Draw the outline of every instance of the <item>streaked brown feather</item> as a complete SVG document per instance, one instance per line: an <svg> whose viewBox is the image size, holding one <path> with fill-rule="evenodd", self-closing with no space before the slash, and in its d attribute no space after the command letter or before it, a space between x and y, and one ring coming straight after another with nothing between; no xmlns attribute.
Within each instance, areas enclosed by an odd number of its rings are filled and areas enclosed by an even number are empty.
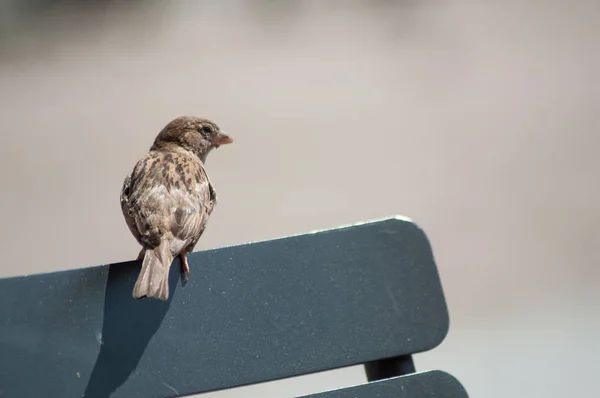
<svg viewBox="0 0 600 398"><path fill-rule="evenodd" d="M132 174L125 179L121 196L121 206L128 226L140 244L149 249L157 247L163 237L171 241L172 255L176 255L184 248L190 250L201 235L216 202L216 194L200 160L192 154L175 150L171 152L151 151L136 164ZM187 177L191 175L199 178Z"/></svg>

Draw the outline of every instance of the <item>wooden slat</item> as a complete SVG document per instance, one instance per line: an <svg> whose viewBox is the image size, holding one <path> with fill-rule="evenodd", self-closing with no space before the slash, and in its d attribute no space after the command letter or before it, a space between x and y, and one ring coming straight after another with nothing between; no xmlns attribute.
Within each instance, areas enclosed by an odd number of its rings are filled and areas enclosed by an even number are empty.
<svg viewBox="0 0 600 398"><path fill-rule="evenodd" d="M430 246L423 232L413 223L397 218L268 241L190 254L191 280L183 287L179 282L179 261L173 265L170 276L171 298L166 303L155 300L135 300L130 296L141 263L132 262L0 280L0 396L21 397L43 396L88 397L127 397L160 398L221 389L303 374L431 349L442 341L448 330L447 310Z"/></svg>
<svg viewBox="0 0 600 398"><path fill-rule="evenodd" d="M452 376L444 372L438 371L430 371L398 377L383 380L331 391L304 396L298 398L468 398L467 393L461 384Z"/></svg>

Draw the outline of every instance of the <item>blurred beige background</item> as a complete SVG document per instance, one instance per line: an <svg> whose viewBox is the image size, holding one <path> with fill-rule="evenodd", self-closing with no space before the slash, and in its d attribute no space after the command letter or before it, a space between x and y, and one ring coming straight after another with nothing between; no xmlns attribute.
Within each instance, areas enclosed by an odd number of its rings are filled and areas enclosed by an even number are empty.
<svg viewBox="0 0 600 398"><path fill-rule="evenodd" d="M417 370L444 369L461 380L473 398L591 396L597 389L600 323L599 258L598 118L600 113L600 6L598 2L530 1L498 4L494 2L334 1L278 2L272 1L94 2L94 6L74 7L71 2L36 1L28 3L5 0L0 7L0 156L2 277L125 261L137 255L138 247L123 221L118 198L123 179L168 120L185 113L212 118L235 137L235 144L212 153L206 165L221 199L198 249L243 243L397 214L412 217L430 235L450 309L452 330L441 347L415 357ZM210 394L214 398L255 396L288 397L364 382L363 368L357 367Z"/></svg>

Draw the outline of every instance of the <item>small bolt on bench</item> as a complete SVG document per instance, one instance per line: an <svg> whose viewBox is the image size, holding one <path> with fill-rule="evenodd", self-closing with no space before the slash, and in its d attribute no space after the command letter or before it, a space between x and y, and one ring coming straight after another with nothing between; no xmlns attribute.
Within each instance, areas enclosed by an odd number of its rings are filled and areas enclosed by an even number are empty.
<svg viewBox="0 0 600 398"><path fill-rule="evenodd" d="M133 299L131 294L141 263L136 261L58 272L0 279L0 397L165 398L214 391L360 364L365 366L368 383L305 396L315 398L462 398L468 395L457 379L441 371L416 372L411 355L432 349L442 342L449 329L448 312L430 245L423 231L407 219L396 217L279 239L193 253L188 256L194 278L182 288L179 263L171 266L169 301Z"/></svg>

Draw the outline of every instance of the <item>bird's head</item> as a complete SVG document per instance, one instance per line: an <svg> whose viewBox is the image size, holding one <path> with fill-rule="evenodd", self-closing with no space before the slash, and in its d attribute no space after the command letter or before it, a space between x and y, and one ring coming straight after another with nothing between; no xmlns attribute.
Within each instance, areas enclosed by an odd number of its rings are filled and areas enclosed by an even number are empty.
<svg viewBox="0 0 600 398"><path fill-rule="evenodd" d="M171 146L176 146L195 153L204 163L209 152L213 149L217 148L221 145L232 143L233 139L223 131L213 122L209 120L201 118L189 116L183 116L175 119L166 125L156 138L151 149L155 150Z"/></svg>

